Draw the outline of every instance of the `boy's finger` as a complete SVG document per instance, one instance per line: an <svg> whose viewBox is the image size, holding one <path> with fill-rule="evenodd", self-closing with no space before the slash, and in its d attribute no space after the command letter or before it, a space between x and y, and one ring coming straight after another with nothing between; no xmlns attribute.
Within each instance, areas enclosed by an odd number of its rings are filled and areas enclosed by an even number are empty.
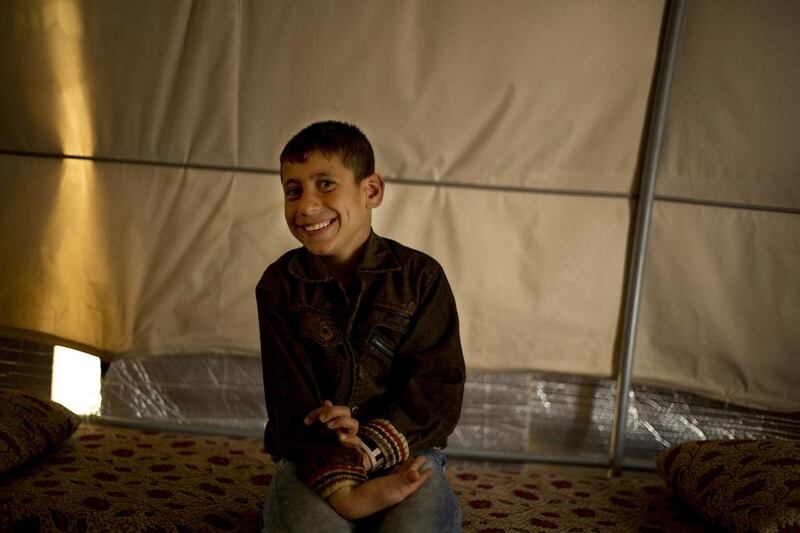
<svg viewBox="0 0 800 533"><path fill-rule="evenodd" d="M357 420L347 417L337 417L327 422L326 426L330 429L346 430L349 433L356 433L359 425Z"/></svg>
<svg viewBox="0 0 800 533"><path fill-rule="evenodd" d="M418 471L423 465L426 459L422 456L416 456L412 461L408 468L411 470Z"/></svg>
<svg viewBox="0 0 800 533"><path fill-rule="evenodd" d="M357 432L347 428L336 428L335 430L340 440L343 440L347 438L352 438L356 436Z"/></svg>
<svg viewBox="0 0 800 533"><path fill-rule="evenodd" d="M361 449L361 441L359 437L340 433L339 438L341 443L346 446Z"/></svg>
<svg viewBox="0 0 800 533"><path fill-rule="evenodd" d="M350 417L350 411L349 407L345 406L336 406L330 405L322 408L322 412L318 419L322 422L325 423L335 418L340 417Z"/></svg>
<svg viewBox="0 0 800 533"><path fill-rule="evenodd" d="M391 473L397 473L408 470L413 469L414 462L417 458L409 458L402 462L397 464L392 468Z"/></svg>
<svg viewBox="0 0 800 533"><path fill-rule="evenodd" d="M420 476L421 482L423 482L428 479L432 476L434 472L432 468L428 468L420 472Z"/></svg>
<svg viewBox="0 0 800 533"><path fill-rule="evenodd" d="M317 420L325 408L321 407L315 409L308 413L304 419L304 423L307 425L311 425Z"/></svg>
<svg viewBox="0 0 800 533"><path fill-rule="evenodd" d="M337 416L350 415L350 411L348 407L344 406L334 406L332 402L328 400L324 400L322 406L312 410L304 419L304 423L309 426L318 420L324 423Z"/></svg>
<svg viewBox="0 0 800 533"><path fill-rule="evenodd" d="M406 475L408 484L412 484L418 486L422 484L430 478L433 474L433 469L427 469L421 472L415 470L409 471Z"/></svg>

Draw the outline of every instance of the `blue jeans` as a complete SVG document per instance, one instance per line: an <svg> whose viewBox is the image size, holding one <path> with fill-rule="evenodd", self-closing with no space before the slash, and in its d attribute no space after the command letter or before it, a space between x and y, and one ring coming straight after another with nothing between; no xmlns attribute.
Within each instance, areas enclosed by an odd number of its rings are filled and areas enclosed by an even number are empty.
<svg viewBox="0 0 800 533"><path fill-rule="evenodd" d="M398 504L369 517L353 522L344 519L326 502L297 478L294 464L286 460L279 461L276 473L268 490L263 513L263 533L349 533L358 532L401 533L405 532L424 533L459 533L461 529L461 512L456 498L444 474L446 458L442 450L432 449L422 454L426 459L423 469L432 468L434 472L433 476L424 482L416 492Z"/></svg>

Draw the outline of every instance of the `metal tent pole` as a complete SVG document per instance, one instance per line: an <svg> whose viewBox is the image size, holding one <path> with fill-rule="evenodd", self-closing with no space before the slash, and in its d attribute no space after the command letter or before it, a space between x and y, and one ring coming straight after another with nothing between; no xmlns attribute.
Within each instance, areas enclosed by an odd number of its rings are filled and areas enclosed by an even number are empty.
<svg viewBox="0 0 800 533"><path fill-rule="evenodd" d="M613 477L621 473L635 342L643 275L655 188L655 183L674 67L680 33L684 15L685 0L669 0L667 5L666 24L655 81L653 104L647 133L639 198L627 285L623 331L620 346L613 424L610 445L609 472Z"/></svg>

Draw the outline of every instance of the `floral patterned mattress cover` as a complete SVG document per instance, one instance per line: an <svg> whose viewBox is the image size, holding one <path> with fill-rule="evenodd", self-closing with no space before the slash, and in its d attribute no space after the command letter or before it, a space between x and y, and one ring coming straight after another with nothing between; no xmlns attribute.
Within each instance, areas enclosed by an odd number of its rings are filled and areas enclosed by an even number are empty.
<svg viewBox="0 0 800 533"><path fill-rule="evenodd" d="M35 462L0 477L0 531L258 531L262 502L275 467L264 452L261 439L193 435L84 424L70 438ZM517 469L499 464L489 469L453 460L447 472L462 505L463 531L488 533L549 531L680 532L707 531L706 527L672 495L663 482L640 479L611 479L540 472L528 467Z"/></svg>

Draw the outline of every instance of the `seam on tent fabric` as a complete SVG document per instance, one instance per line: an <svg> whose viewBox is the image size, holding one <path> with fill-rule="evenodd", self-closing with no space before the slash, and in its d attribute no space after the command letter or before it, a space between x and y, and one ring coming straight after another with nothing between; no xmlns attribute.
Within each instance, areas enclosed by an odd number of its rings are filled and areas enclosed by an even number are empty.
<svg viewBox="0 0 800 533"><path fill-rule="evenodd" d="M241 75L242 32L241 19L242 21L241 2L236 2L237 13L235 19L235 32L237 36L235 53L236 61L236 75L234 91L234 111L233 118L234 122L233 133L234 162L238 162L239 154L239 126ZM225 249L224 256L228 258L232 245L233 214L235 203L235 190L236 184L235 171L225 171L233 174L226 190L222 203L224 207L222 210L227 231L224 234L224 245ZM219 274L219 289L217 293L216 304L214 311L214 318L215 330L217 330L222 312L224 296L226 290L225 286L228 262L222 262Z"/></svg>
<svg viewBox="0 0 800 533"><path fill-rule="evenodd" d="M778 213L795 214L800 214L800 208L761 205L722 201L703 199L697 199L673 196L655 195L654 200L668 202L706 206L749 210Z"/></svg>
<svg viewBox="0 0 800 533"><path fill-rule="evenodd" d="M279 169L254 167L244 167L229 165L217 165L198 163L187 163L107 157L95 155L90 156L45 152L0 149L0 155L5 155L54 159L75 159L95 162L167 167L172 168L206 170L229 172L276 175L280 174ZM637 199L637 194L621 192L560 189L484 184L474 183L430 180L396 177L386 177L385 180L390 183L423 186L463 188L502 192L509 192L574 196L603 197L619 199Z"/></svg>
<svg viewBox="0 0 800 533"><path fill-rule="evenodd" d="M385 181L403 185L444 187L474 189L501 192L507 192L560 195L571 196L605 197L619 199L634 199L639 196L631 193L605 191L597 191L574 189L561 189L534 187L524 187L448 181L447 182L409 178L385 177Z"/></svg>
<svg viewBox="0 0 800 533"><path fill-rule="evenodd" d="M96 156L88 156L46 152L0 149L0 155L57 159L74 159L105 163L113 163L191 169L245 173L279 175L279 169L253 167L242 167L227 165L216 165L197 163L182 163L163 161L141 160ZM602 197L637 200L639 194L618 192L539 188L457 182L445 182L410 178L386 177L385 180L390 183L411 185L476 189L500 192L510 192L572 196ZM790 214L800 214L800 208L774 206L689 198L655 194L654 199L658 201L750 210Z"/></svg>
<svg viewBox="0 0 800 533"><path fill-rule="evenodd" d="M242 57L243 25L242 2L237 2L236 6L235 29L237 37L236 48L236 68L234 114L233 144L234 154L234 161L238 166L240 151L239 141L240 137L240 113L242 69Z"/></svg>
<svg viewBox="0 0 800 533"><path fill-rule="evenodd" d="M90 156L49 152L42 152L0 149L0 155L54 159L72 159L104 163L110 163L166 167L173 168L201 170L211 170L229 172L249 173L278 175L280 171L276 169L253 167L240 167L233 165L218 165L198 163L186 163L165 161L145 160L100 156L96 155Z"/></svg>
<svg viewBox="0 0 800 533"><path fill-rule="evenodd" d="M190 2L188 15L183 9L183 29L176 52L173 47L165 57L165 75L160 81L165 98L158 99L155 106L158 112L154 113L155 119L151 125L150 130L157 142L161 143L165 137L165 130L169 122L167 116L168 111L178 99L176 92L176 85L181 67L186 64L187 42L190 26L195 10L195 4ZM184 158L188 159L191 155L193 138L191 134L188 140L189 146L184 148Z"/></svg>
<svg viewBox="0 0 800 533"><path fill-rule="evenodd" d="M222 206L221 211L226 229L224 236L224 248L223 257L230 257L231 244L233 231L233 216L235 201L235 195L236 179L232 176L228 186L225 191L224 196L220 204ZM226 285L225 287L228 262L222 261L218 275L218 283L219 289L216 295L216 304L214 310L214 324L215 334L219 329L219 322L223 314L222 310L224 297L226 290Z"/></svg>

